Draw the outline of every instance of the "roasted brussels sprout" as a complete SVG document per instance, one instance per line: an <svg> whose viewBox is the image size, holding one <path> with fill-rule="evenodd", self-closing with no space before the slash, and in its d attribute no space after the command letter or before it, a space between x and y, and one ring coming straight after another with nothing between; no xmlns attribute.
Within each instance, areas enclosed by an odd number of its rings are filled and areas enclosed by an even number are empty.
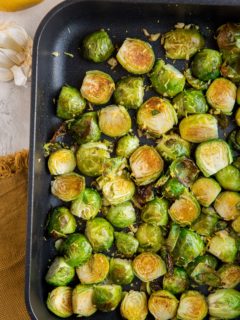
<svg viewBox="0 0 240 320"><path fill-rule="evenodd" d="M237 151L240 151L240 129L236 129L232 130L228 136L228 139L227 139L229 146L230 144L231 149L233 149Z"/></svg>
<svg viewBox="0 0 240 320"><path fill-rule="evenodd" d="M196 157L196 162L200 170L201 170L205 177L208 177L215 174L222 169L229 165L232 161L232 154L230 149L228 145L224 140L218 139L214 139L209 141L203 142L199 145L198 146L195 153Z"/></svg>
<svg viewBox="0 0 240 320"><path fill-rule="evenodd" d="M48 161L48 167L51 175L58 175L70 173L75 169L76 165L76 161L74 153L71 150L67 149L60 149L50 154Z"/></svg>
<svg viewBox="0 0 240 320"><path fill-rule="evenodd" d="M85 76L80 90L83 97L91 103L98 105L104 104L108 102L110 99L115 89L115 84L111 76L101 71L97 70L93 70L91 71L87 71Z"/></svg>
<svg viewBox="0 0 240 320"><path fill-rule="evenodd" d="M126 158L130 157L133 152L139 147L139 140L137 136L127 135L124 136L118 140L117 146L116 149L116 154L117 156L126 157Z"/></svg>
<svg viewBox="0 0 240 320"><path fill-rule="evenodd" d="M238 126L240 126L240 107L239 107L236 112L235 115L235 120ZM240 89L238 89L239 93L239 105L240 103Z"/></svg>
<svg viewBox="0 0 240 320"><path fill-rule="evenodd" d="M240 316L240 292L234 289L219 289L212 293L208 296L209 313L211 317L222 319L235 319Z"/></svg>
<svg viewBox="0 0 240 320"><path fill-rule="evenodd" d="M93 300L94 305L96 305L97 309L104 312L114 311L120 302L122 297L122 289L120 285L116 285L112 284L114 285L96 285L98 286L94 287Z"/></svg>
<svg viewBox="0 0 240 320"><path fill-rule="evenodd" d="M216 173L216 178L219 183L224 189L232 191L240 191L240 170L234 166L232 165L228 165L228 166L224 168Z"/></svg>
<svg viewBox="0 0 240 320"><path fill-rule="evenodd" d="M240 216L238 216L232 223L232 227L235 232L240 234Z"/></svg>
<svg viewBox="0 0 240 320"><path fill-rule="evenodd" d="M240 214L240 194L236 192L230 191L225 191L221 193L220 193L216 200L214 204L214 207L216 211L220 216L222 218L227 221L236 219Z"/></svg>
<svg viewBox="0 0 240 320"><path fill-rule="evenodd" d="M132 291L127 292L123 299L121 303L120 311L123 318L129 320L137 320L135 319L141 320L145 320L147 316L148 312L147 299L146 294L143 292L136 291L130 290Z"/></svg>
<svg viewBox="0 0 240 320"><path fill-rule="evenodd" d="M155 197L155 198L147 203L143 208L141 213L141 217L142 221L158 226L163 226L167 225L168 221L168 213L169 203L166 199L157 197Z"/></svg>
<svg viewBox="0 0 240 320"><path fill-rule="evenodd" d="M48 224L47 222L47 227L48 233L52 236L56 238L63 237L67 235L75 232L77 225L76 221L72 214L70 212L68 208L64 207L56 207L52 212L49 217Z"/></svg>
<svg viewBox="0 0 240 320"><path fill-rule="evenodd" d="M194 195L199 203L203 206L205 207L209 207L214 201L218 195L221 191L221 187L220 186L214 179L210 178L201 177L195 181L191 187L191 190Z"/></svg>
<svg viewBox="0 0 240 320"><path fill-rule="evenodd" d="M97 63L106 61L111 55L114 51L114 47L110 38L107 32L103 30L99 30L92 33L86 36L83 40L82 47L82 51L84 58L85 58L92 61Z"/></svg>
<svg viewBox="0 0 240 320"><path fill-rule="evenodd" d="M240 79L240 55L229 54L231 55L227 56L226 56L224 61L221 67L221 75L226 78L229 78L232 82L237 83L239 83Z"/></svg>
<svg viewBox="0 0 240 320"><path fill-rule="evenodd" d="M172 129L175 124L177 124L177 116L175 111L169 100L158 97L152 97L146 101L139 109L137 115L137 123L140 129L155 137L159 137L163 134Z"/></svg>
<svg viewBox="0 0 240 320"><path fill-rule="evenodd" d="M76 268L76 272L79 279L82 284L95 284L104 281L108 274L109 270L109 263L108 258L104 255L100 253L95 253L95 254L91 256L89 260L84 264Z"/></svg>
<svg viewBox="0 0 240 320"><path fill-rule="evenodd" d="M133 281L134 275L132 267L131 260L122 259L118 258L112 258L110 261L110 265L109 276L113 283L121 285L125 285L129 284Z"/></svg>
<svg viewBox="0 0 240 320"><path fill-rule="evenodd" d="M229 264L224 264L218 271L219 276L221 280L221 286L224 288L233 288L240 284L240 267L239 265Z"/></svg>
<svg viewBox="0 0 240 320"><path fill-rule="evenodd" d="M217 41L219 48L224 55L231 53L235 53L240 54L239 38L240 26L238 23L226 23L218 28L217 33Z"/></svg>
<svg viewBox="0 0 240 320"><path fill-rule="evenodd" d="M193 76L203 81L207 81L215 79L220 75L220 69L222 61L220 52L217 51L212 49L205 48L205 49L200 50L194 57L191 65L191 69Z"/></svg>
<svg viewBox="0 0 240 320"><path fill-rule="evenodd" d="M187 189L181 182L179 182L177 178L170 178L164 185L163 187L162 194L168 199L174 200L179 198Z"/></svg>
<svg viewBox="0 0 240 320"><path fill-rule="evenodd" d="M127 38L123 43L120 48L116 56L117 60L122 66L125 69L129 72L135 74L143 74L147 73L151 70L153 66L155 61L155 57L154 52L150 44L146 42L139 39Z"/></svg>
<svg viewBox="0 0 240 320"><path fill-rule="evenodd" d="M59 286L51 291L48 295L47 302L47 306L50 311L56 315L61 318L65 318L69 317L73 314L72 305L72 288L65 286Z"/></svg>
<svg viewBox="0 0 240 320"><path fill-rule="evenodd" d="M106 220L103 218L98 217L91 220L87 221L85 232L85 233L95 252L98 252L107 250L112 246L114 238L113 232L114 230L110 223Z"/></svg>
<svg viewBox="0 0 240 320"><path fill-rule="evenodd" d="M66 120L74 118L80 115L84 110L86 106L86 102L85 100L80 93L79 90L73 87L67 86L63 86L59 95L58 101L57 104L57 115L59 118L66 119Z"/></svg>
<svg viewBox="0 0 240 320"><path fill-rule="evenodd" d="M106 218L114 227L121 228L125 228L135 223L136 219L135 209L130 201L127 201L114 206L111 206L107 213Z"/></svg>
<svg viewBox="0 0 240 320"><path fill-rule="evenodd" d="M176 316L178 305L178 301L176 297L172 294L169 292L165 290L158 290L160 291L153 292L150 297L148 302L148 306L150 313L155 317L153 318L158 319L165 320L172 319Z"/></svg>
<svg viewBox="0 0 240 320"><path fill-rule="evenodd" d="M205 318L208 312L208 306L204 296L200 293L197 291L192 290L186 292L181 295L180 301L177 313L177 317L178 319L187 320L201 320Z"/></svg>
<svg viewBox="0 0 240 320"><path fill-rule="evenodd" d="M66 263L66 262L63 257L56 257L55 259L50 266L47 273L45 277L46 282L51 285L56 286L64 286L70 283L73 279L75 275L75 271L74 267L73 267Z"/></svg>
<svg viewBox="0 0 240 320"><path fill-rule="evenodd" d="M129 258L133 256L137 251L139 244L138 240L133 236L133 235L122 232L116 232L114 233L115 239L115 241L118 252L125 256Z"/></svg>
<svg viewBox="0 0 240 320"><path fill-rule="evenodd" d="M193 88L197 90L206 90L208 88L209 84L208 82L202 81L200 79L196 78L192 75L191 69L188 69L184 71L184 75L188 84Z"/></svg>
<svg viewBox="0 0 240 320"><path fill-rule="evenodd" d="M170 273L165 274L163 278L163 289L169 291L174 294L178 294L183 292L186 291L189 285L189 279L187 273L184 269L179 267L175 267L172 274Z"/></svg>
<svg viewBox="0 0 240 320"><path fill-rule="evenodd" d="M199 171L197 167L193 161L189 158L182 156L173 161L170 166L170 174L173 178L177 178L184 186L189 187L196 179L198 175Z"/></svg>
<svg viewBox="0 0 240 320"><path fill-rule="evenodd" d="M121 105L127 108L135 109L139 108L142 103L143 103L144 91L144 79L141 77L135 77L129 76L123 78L117 82L115 91L114 92L114 98L115 102L117 105Z"/></svg>
<svg viewBox="0 0 240 320"><path fill-rule="evenodd" d="M146 223L144 223L139 226L137 231L135 235L139 243L138 251L141 252L145 251L158 252L161 247L163 243L163 238L161 230L158 226Z"/></svg>
<svg viewBox="0 0 240 320"><path fill-rule="evenodd" d="M202 212L198 218L199 219L195 220L191 226L191 229L198 233L199 234L206 237L211 236L213 232L214 232L218 222L218 217L216 213L206 213Z"/></svg>
<svg viewBox="0 0 240 320"><path fill-rule="evenodd" d="M76 173L67 173L69 174L64 174L60 176L55 177L55 179L51 184L51 190L52 194L61 200L66 202L71 201L76 199L85 188L85 178L82 176Z"/></svg>
<svg viewBox="0 0 240 320"><path fill-rule="evenodd" d="M73 313L78 315L76 316L79 317L88 317L94 314L97 310L96 306L93 303L93 292L94 290L92 286L85 285L79 284L73 289L72 296L72 303Z"/></svg>
<svg viewBox="0 0 240 320"><path fill-rule="evenodd" d="M164 48L166 51L166 57L173 59L183 59L188 60L197 52L204 47L205 42L203 37L196 28L186 29L180 28L170 31L163 35L164 44Z"/></svg>

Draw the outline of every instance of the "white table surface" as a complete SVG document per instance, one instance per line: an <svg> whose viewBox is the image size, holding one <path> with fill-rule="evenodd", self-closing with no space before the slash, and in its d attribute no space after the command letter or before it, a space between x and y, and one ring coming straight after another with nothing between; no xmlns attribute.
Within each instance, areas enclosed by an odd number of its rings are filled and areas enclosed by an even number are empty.
<svg viewBox="0 0 240 320"><path fill-rule="evenodd" d="M31 82L28 82L27 87L16 87L13 82L3 83L5 82L0 82L0 155L4 155L15 152L24 148L29 148L30 111L30 98ZM0 12L0 23L7 21L13 21L23 26L31 37L34 37L34 34L41 20L52 7L53 7L64 0L45 0L44 2L29 9L12 13L6 13Z"/></svg>

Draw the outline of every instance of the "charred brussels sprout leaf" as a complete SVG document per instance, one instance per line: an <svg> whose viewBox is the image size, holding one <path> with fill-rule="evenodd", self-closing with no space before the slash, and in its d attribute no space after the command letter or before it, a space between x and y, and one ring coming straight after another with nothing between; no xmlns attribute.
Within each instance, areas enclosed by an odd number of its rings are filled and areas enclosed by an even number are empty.
<svg viewBox="0 0 240 320"><path fill-rule="evenodd" d="M69 317L73 314L72 305L72 290L70 287L64 286L59 286L51 291L48 295L47 302L47 306L50 311L56 315L61 318L65 318Z"/></svg>
<svg viewBox="0 0 240 320"><path fill-rule="evenodd" d="M115 239L115 241L118 252L126 257L130 258L131 257L136 253L139 245L139 243L138 241L133 235L122 232L116 232L114 233Z"/></svg>
<svg viewBox="0 0 240 320"><path fill-rule="evenodd" d="M64 286L71 282L73 279L75 275L75 268L66 263L66 261L61 257L56 257L55 259L50 266L47 273L45 277L46 282L51 285L56 286Z"/></svg>
<svg viewBox="0 0 240 320"><path fill-rule="evenodd" d="M216 177L217 180L222 187L227 190L234 191L240 191L240 170L234 166L232 165L228 165L228 166L217 172Z"/></svg>
<svg viewBox="0 0 240 320"><path fill-rule="evenodd" d="M148 303L148 307L151 314L157 319L165 320L172 319L176 316L178 305L178 301L176 297L171 293L165 290L158 290L160 291L153 292L150 297Z"/></svg>
<svg viewBox="0 0 240 320"><path fill-rule="evenodd" d="M193 291L188 291L182 294L180 300L179 307L177 313L177 317L178 319L187 320L201 320L205 318L208 312L208 306L204 296L200 293L196 291L191 290Z"/></svg>
<svg viewBox="0 0 240 320"><path fill-rule="evenodd" d="M202 177L196 180L191 187L191 190L194 195L199 203L203 206L205 207L209 207L214 201L218 195L221 191L220 185L214 180L215 179Z"/></svg>
<svg viewBox="0 0 240 320"><path fill-rule="evenodd" d="M121 303L120 311L123 318L129 320L134 320L138 319L139 320L145 320L146 318L148 313L147 298L146 294L143 292L136 291L130 290L131 291L127 292L123 299Z"/></svg>
<svg viewBox="0 0 240 320"><path fill-rule="evenodd" d="M50 154L48 161L48 167L51 175L58 175L70 173L75 169L76 165L76 161L74 153L71 150L67 149L60 149Z"/></svg>
<svg viewBox="0 0 240 320"><path fill-rule="evenodd" d="M122 297L122 289L120 285L116 285L112 284L114 285L99 285L95 287L94 286L93 301L94 305L96 305L97 309L104 312L107 312L115 310L120 302Z"/></svg>
<svg viewBox="0 0 240 320"><path fill-rule="evenodd" d="M178 158L171 163L170 168L170 173L171 177L176 178L185 186L188 187L192 185L192 184L196 179L198 175L199 171L197 167L193 161L189 158L183 156Z"/></svg>
<svg viewBox="0 0 240 320"><path fill-rule="evenodd" d="M125 228L135 223L136 221L136 217L135 210L131 202L127 201L114 206L111 206L107 213L106 217L109 222L115 227L120 228Z"/></svg>
<svg viewBox="0 0 240 320"><path fill-rule="evenodd" d="M113 282L113 283L121 285L125 285L129 284L133 281L134 275L131 263L131 260L122 259L118 258L112 258L110 261L110 269L109 274L110 278Z"/></svg>
<svg viewBox="0 0 240 320"><path fill-rule="evenodd" d="M214 204L214 207L216 211L219 215L220 217L227 221L236 219L240 214L240 194L236 192L230 191L225 191L221 193L220 193L216 200Z"/></svg>
<svg viewBox="0 0 240 320"><path fill-rule="evenodd" d="M166 199L157 197L147 203L143 208L141 213L141 217L142 221L143 221L150 224L158 226L163 226L167 225L168 221L168 213L169 203Z"/></svg>
<svg viewBox="0 0 240 320"><path fill-rule="evenodd" d="M93 287L91 286L79 284L73 289L72 296L72 303L73 313L77 315L77 317L88 317L94 314L97 310L96 306L94 305L93 304Z"/></svg>
<svg viewBox="0 0 240 320"><path fill-rule="evenodd" d="M70 212L68 208L64 207L56 207L52 212L49 217L48 223L47 225L48 233L52 236L56 238L63 237L67 235L75 232L77 225L76 221L72 214Z"/></svg>
<svg viewBox="0 0 240 320"><path fill-rule="evenodd" d="M139 243L138 251L141 252L145 251L158 252L161 247L163 243L163 238L161 230L159 227L151 224L145 223L144 223L139 226L135 236Z"/></svg>
<svg viewBox="0 0 240 320"><path fill-rule="evenodd" d="M117 146L116 149L116 154L117 156L129 158L134 151L139 147L139 140L137 136L127 135L124 136L118 140Z"/></svg>
<svg viewBox="0 0 240 320"><path fill-rule="evenodd" d="M240 282L240 267L239 265L229 264L225 264L218 270L218 274L221 280L221 286L224 288L233 288L237 286Z"/></svg>
<svg viewBox="0 0 240 320"><path fill-rule="evenodd" d="M168 199L173 200L177 199L188 189L180 182L179 182L177 178L170 178L164 185L162 190L162 194Z"/></svg>
<svg viewBox="0 0 240 320"><path fill-rule="evenodd" d="M189 279L187 273L184 269L179 267L175 267L172 274L168 273L164 275L163 280L163 289L169 291L174 294L178 294L183 292L186 291L189 285Z"/></svg>
<svg viewBox="0 0 240 320"><path fill-rule="evenodd" d="M184 75L188 84L193 88L197 90L206 90L208 88L209 84L208 82L202 81L200 79L196 78L192 75L191 69L188 69L184 71Z"/></svg>

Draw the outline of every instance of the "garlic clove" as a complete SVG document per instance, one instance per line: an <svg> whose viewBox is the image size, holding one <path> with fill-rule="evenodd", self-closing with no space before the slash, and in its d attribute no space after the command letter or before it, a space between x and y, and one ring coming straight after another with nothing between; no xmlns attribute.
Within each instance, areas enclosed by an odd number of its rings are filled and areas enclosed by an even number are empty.
<svg viewBox="0 0 240 320"><path fill-rule="evenodd" d="M20 65L24 61L25 57L25 53L21 51L22 52L18 52L11 49L6 49L0 48L0 52L4 53L14 64Z"/></svg>
<svg viewBox="0 0 240 320"><path fill-rule="evenodd" d="M8 36L12 38L22 49L24 49L27 43L29 37L25 30L21 26L14 24L13 23L11 27L10 25L8 29L7 27L7 32Z"/></svg>
<svg viewBox="0 0 240 320"><path fill-rule="evenodd" d="M1 51L1 48L0 51L0 67L7 68L9 68L13 66L14 64L14 62L6 56L4 52Z"/></svg>
<svg viewBox="0 0 240 320"><path fill-rule="evenodd" d="M6 68L1 68L0 66L0 81L6 82L9 81L13 80L13 74L11 70Z"/></svg>
<svg viewBox="0 0 240 320"><path fill-rule="evenodd" d="M24 72L23 68L18 66L14 66L11 68L11 72L12 71L15 84L15 85L20 86L25 86L27 82L27 77Z"/></svg>
<svg viewBox="0 0 240 320"><path fill-rule="evenodd" d="M8 36L7 32L5 31L0 31L0 48L2 48L11 49L17 51L21 51L22 49L22 48L15 40Z"/></svg>

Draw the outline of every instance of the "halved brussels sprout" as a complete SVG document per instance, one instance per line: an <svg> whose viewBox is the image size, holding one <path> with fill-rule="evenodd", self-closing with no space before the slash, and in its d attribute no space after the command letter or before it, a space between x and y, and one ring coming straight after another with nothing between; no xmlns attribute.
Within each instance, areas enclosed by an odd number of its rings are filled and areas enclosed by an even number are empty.
<svg viewBox="0 0 240 320"><path fill-rule="evenodd" d="M218 271L219 276L221 280L221 286L224 288L234 288L240 284L240 267L239 265L229 264L224 264Z"/></svg>
<svg viewBox="0 0 240 320"><path fill-rule="evenodd" d="M201 177L195 181L191 187L191 190L194 195L199 203L203 206L205 207L209 207L214 201L218 195L221 191L221 187L220 186L214 179L210 178Z"/></svg>
<svg viewBox="0 0 240 320"><path fill-rule="evenodd" d="M207 114L199 114L197 115L192 115L185 118L180 122L179 127L181 137L189 142L198 143L206 141L213 139L218 138L218 127L217 120L213 115Z"/></svg>
<svg viewBox="0 0 240 320"><path fill-rule="evenodd" d="M159 137L163 134L172 129L175 124L177 124L177 116L175 111L169 100L158 97L152 97L148 100L143 104L142 104L138 111L137 116L137 123L140 129L146 132L155 137Z"/></svg>
<svg viewBox="0 0 240 320"><path fill-rule="evenodd" d="M222 187L227 190L236 191L240 191L240 170L234 166L232 165L228 165L228 166L217 172L216 177L217 180Z"/></svg>
<svg viewBox="0 0 240 320"><path fill-rule="evenodd" d="M146 293L137 291L130 290L130 291L126 293L121 303L120 311L123 318L129 320L145 320L147 316L148 312L147 299Z"/></svg>
<svg viewBox="0 0 240 320"><path fill-rule="evenodd" d="M170 166L170 173L171 177L176 178L178 179L180 183L187 187L191 186L192 184L196 179L199 173L199 171L193 160L184 156L182 156L173 161Z"/></svg>
<svg viewBox="0 0 240 320"><path fill-rule="evenodd" d="M117 82L115 91L114 92L114 96L115 102L117 105L121 105L127 108L138 109L143 102L144 92L144 79L141 77L135 77L129 76L123 78Z"/></svg>
<svg viewBox="0 0 240 320"><path fill-rule="evenodd" d="M146 223L142 223L144 224L140 224L135 235L139 243L138 251L141 252L145 251L158 252L161 247L163 243L163 238L161 230L158 226Z"/></svg>
<svg viewBox="0 0 240 320"><path fill-rule="evenodd" d="M116 232L114 233L115 239L115 241L118 252L122 254L126 257L132 257L137 251L139 244L138 240L133 236L133 235L122 232Z"/></svg>
<svg viewBox="0 0 240 320"><path fill-rule="evenodd" d="M218 197L216 199L214 205L214 207L216 211L220 216L222 218L227 221L236 219L240 214L240 194L236 192L230 191L225 191L221 193L220 193Z"/></svg>
<svg viewBox="0 0 240 320"><path fill-rule="evenodd" d="M63 237L68 234L74 233L77 227L77 224L75 219L71 213L70 212L68 208L64 207L56 207L52 212L49 217L48 224L47 222L47 227L48 233L52 236L56 238L61 237Z"/></svg>
<svg viewBox="0 0 240 320"><path fill-rule="evenodd" d="M82 49L83 57L89 60L93 61L97 63L106 61L111 55L114 51L114 47L110 38L107 32L103 30L99 30L87 35L83 40L82 47Z"/></svg>
<svg viewBox="0 0 240 320"><path fill-rule="evenodd" d="M240 126L240 107L239 107L236 112L235 115L235 120L238 126ZM239 105L240 103L240 89L238 90L239 92Z"/></svg>
<svg viewBox="0 0 240 320"><path fill-rule="evenodd" d="M176 316L178 305L178 301L176 297L172 294L169 292L165 290L158 290L160 291L153 292L150 297L148 302L148 306L150 313L155 317L153 318L158 319L165 320L172 319Z"/></svg>
<svg viewBox="0 0 240 320"><path fill-rule="evenodd" d="M85 232L86 236L91 244L95 252L105 251L109 249L112 245L113 244L114 236L113 234L114 230L110 223L106 220L103 218L98 217L91 220L87 221Z"/></svg>
<svg viewBox="0 0 240 320"><path fill-rule="evenodd" d="M217 51L212 49L205 48L201 50L195 55L191 64L191 69L193 76L203 81L206 81L216 79L220 74L220 69L222 61L220 52Z"/></svg>
<svg viewBox="0 0 240 320"><path fill-rule="evenodd" d="M76 199L85 188L85 178L82 176L76 173L67 173L69 174L65 174L55 177L55 179L51 184L51 190L52 194L61 200L66 202L71 201Z"/></svg>
<svg viewBox="0 0 240 320"><path fill-rule="evenodd" d="M196 78L192 75L191 69L188 69L184 71L184 75L188 84L192 87L197 90L206 90L208 88L209 84L208 82L202 81L200 79Z"/></svg>
<svg viewBox="0 0 240 320"><path fill-rule="evenodd" d="M77 233L68 236L68 238L62 243L61 248L61 252L63 255L65 260L69 265L73 267L77 267L86 263L91 256L92 252L92 248L89 242L84 235Z"/></svg>
<svg viewBox="0 0 240 320"><path fill-rule="evenodd" d="M166 240L166 247L170 253L172 253L176 245L179 238L181 232L181 228L178 224L172 223L171 223L169 232L168 237Z"/></svg>
<svg viewBox="0 0 240 320"><path fill-rule="evenodd" d="M216 233L210 240L208 246L208 251L219 259L224 262L230 263L234 262L235 258L236 258L237 250L236 240L231 236L230 236L226 230L221 230Z"/></svg>
<svg viewBox="0 0 240 320"><path fill-rule="evenodd" d="M118 258L111 258L110 263L110 267L109 274L110 278L115 284L124 285L130 284L133 280L134 279L134 275L132 267L131 260L122 259Z"/></svg>
<svg viewBox="0 0 240 320"><path fill-rule="evenodd" d="M80 90L83 97L91 103L98 105L104 104L108 102L110 99L115 89L115 84L111 76L101 71L97 70L93 70L91 71L87 71L85 76Z"/></svg>
<svg viewBox="0 0 240 320"><path fill-rule="evenodd" d="M121 228L125 228L135 223L136 221L136 215L135 210L131 202L127 201L114 206L111 206L107 213L106 218L114 227Z"/></svg>
<svg viewBox="0 0 240 320"><path fill-rule="evenodd" d="M139 140L137 136L127 135L124 136L118 140L117 146L116 149L116 154L117 156L126 157L126 158L130 157L133 152L139 147Z"/></svg>
<svg viewBox="0 0 240 320"><path fill-rule="evenodd" d="M189 279L186 271L182 268L178 267L174 267L172 275L171 273L169 273L165 274L163 278L163 289L166 290L170 291L173 294L178 294L183 292L186 291L189 285Z"/></svg>
<svg viewBox="0 0 240 320"><path fill-rule="evenodd" d="M204 47L205 42L203 37L196 28L192 28L188 29L178 28L179 29L172 30L163 35L164 44L164 48L166 51L166 57L173 59L184 59L188 60L197 52Z"/></svg>
<svg viewBox="0 0 240 320"><path fill-rule="evenodd" d="M197 291L192 290L186 292L181 295L180 301L177 313L177 317L178 319L187 320L201 320L205 318L208 312L208 306L204 296L200 293Z"/></svg>
<svg viewBox="0 0 240 320"><path fill-rule="evenodd" d="M97 309L104 312L109 312L115 310L120 302L122 297L122 289L120 285L116 285L112 284L113 285L98 285L94 287L93 300L94 305L96 305Z"/></svg>
<svg viewBox="0 0 240 320"><path fill-rule="evenodd" d="M216 213L214 213L215 211L212 213L206 213L202 212L196 221L194 221L190 228L199 234L206 237L211 236L213 232L214 232L218 222L218 218L219 219Z"/></svg>
<svg viewBox="0 0 240 320"><path fill-rule="evenodd" d="M58 100L57 105L57 115L59 118L66 119L66 120L74 118L80 115L84 110L86 106L86 102L85 100L80 93L79 90L73 87L67 86L63 86L61 89Z"/></svg>
<svg viewBox="0 0 240 320"><path fill-rule="evenodd" d="M74 267L73 267L66 263L66 262L63 257L56 257L55 259L50 266L45 277L46 282L51 285L56 286L64 286L70 283L73 279L75 275L75 271Z"/></svg>
<svg viewBox="0 0 240 320"><path fill-rule="evenodd" d="M228 78L232 81L236 83L239 83L240 79L240 58L239 54L236 55L232 54L228 54L230 55L226 55L225 59L221 67L221 74L224 78Z"/></svg>
<svg viewBox="0 0 240 320"><path fill-rule="evenodd" d="M117 60L122 66L125 69L129 72L135 74L143 74L147 73L151 70L153 66L155 61L155 57L154 52L150 44L146 42L139 39L127 38L123 43L120 48L116 56Z"/></svg>
<svg viewBox="0 0 240 320"><path fill-rule="evenodd" d="M93 292L94 290L92 286L85 285L79 284L73 289L72 296L72 303L73 313L78 315L76 316L79 317L88 317L94 314L97 310L96 306L93 303Z"/></svg>
<svg viewBox="0 0 240 320"><path fill-rule="evenodd" d="M79 196L77 199L72 202L71 209L71 213L76 216L85 220L88 220L93 218L97 215L101 208L102 204L101 196L99 194L96 190L88 188L86 188Z"/></svg>
<svg viewBox="0 0 240 320"><path fill-rule="evenodd" d="M162 276L166 273L166 265L165 263L160 256L154 253L150 252L144 252L135 257L133 261L133 270L135 274L141 281L146 282L152 281Z"/></svg>
<svg viewBox="0 0 240 320"><path fill-rule="evenodd" d="M235 232L240 234L240 216L238 216L232 223L232 227Z"/></svg>
<svg viewBox="0 0 240 320"><path fill-rule="evenodd" d="M69 317L73 314L72 305L72 288L65 286L59 286L51 291L48 295L47 302L47 306L50 311L56 315L61 318L65 318Z"/></svg>
<svg viewBox="0 0 240 320"><path fill-rule="evenodd" d="M104 254L98 253L94 253L91 257L86 263L76 268L76 272L79 279L82 284L95 284L101 282L105 280L108 274L109 270L109 263L108 256L107 258Z"/></svg>
<svg viewBox="0 0 240 320"><path fill-rule="evenodd" d="M235 53L239 54L240 52L239 43L239 39L240 25L237 23L227 23L220 26L217 31L217 42L220 49L224 54L229 53Z"/></svg>
<svg viewBox="0 0 240 320"><path fill-rule="evenodd" d="M158 153L153 147L146 145L140 147L136 150L134 152L131 156L130 159L130 165L132 172L132 174L135 180L137 185L146 185L156 180L160 175L163 169L164 162L163 161L161 157Z"/></svg>
<svg viewBox="0 0 240 320"><path fill-rule="evenodd" d="M169 203L166 199L157 197L155 197L155 198L147 203L143 208L141 212L141 217L142 221L158 226L163 226L167 225L168 221L168 213Z"/></svg>
<svg viewBox="0 0 240 320"><path fill-rule="evenodd" d="M162 194L168 199L174 200L179 198L187 189L181 182L179 182L177 178L170 178L164 185L163 187Z"/></svg>
<svg viewBox="0 0 240 320"><path fill-rule="evenodd" d="M210 85L207 91L206 95L208 103L210 104L212 108L219 110L223 113L227 114L231 114L232 111L235 104L236 99L236 95L237 89L236 85L229 80L224 78L218 78L213 81Z"/></svg>
<svg viewBox="0 0 240 320"><path fill-rule="evenodd" d="M224 140L218 139L214 139L212 140L203 142L199 145L198 146L195 153L196 158L196 162L200 170L201 170L205 177L208 177L215 174L222 169L229 165L232 161L232 154L230 149L228 145Z"/></svg>
<svg viewBox="0 0 240 320"><path fill-rule="evenodd" d="M48 161L48 167L51 175L58 175L70 173L75 170L76 165L76 161L74 153L71 150L67 149L60 149L50 154Z"/></svg>
<svg viewBox="0 0 240 320"><path fill-rule="evenodd" d="M232 130L228 136L228 139L227 140L231 149L233 149L237 151L240 151L240 129L236 129Z"/></svg>
<svg viewBox="0 0 240 320"><path fill-rule="evenodd" d="M168 97L172 98L182 91L183 91L185 84L185 78L183 74L177 69L172 65L168 64L166 64L163 60L159 59L156 63L150 76L150 80L152 84L153 87L158 94Z"/></svg>
<svg viewBox="0 0 240 320"><path fill-rule="evenodd" d="M238 319L236 318L240 316L240 292L234 289L218 289L213 293L208 296L209 313L211 317L222 319Z"/></svg>
<svg viewBox="0 0 240 320"><path fill-rule="evenodd" d="M109 136L112 137L117 137L122 136L128 133L131 128L131 118L127 110L122 106L111 105L101 109L99 112L99 126L101 130L104 134Z"/></svg>

